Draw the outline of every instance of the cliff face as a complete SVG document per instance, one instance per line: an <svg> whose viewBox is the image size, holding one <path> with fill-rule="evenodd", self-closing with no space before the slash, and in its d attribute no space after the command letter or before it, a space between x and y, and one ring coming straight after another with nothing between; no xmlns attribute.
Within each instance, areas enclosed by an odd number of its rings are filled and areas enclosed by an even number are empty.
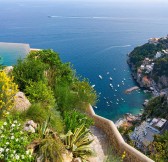
<svg viewBox="0 0 168 162"><path fill-rule="evenodd" d="M151 42L151 41L141 46L136 47L129 55L128 64L130 65L134 79L139 83L140 87L143 87L148 88L152 87L156 90L160 90L168 88L168 36L161 38L157 38L157 42Z"/></svg>
<svg viewBox="0 0 168 162"><path fill-rule="evenodd" d="M128 61L128 65L129 64L132 71L132 75L133 77L139 85L140 87L149 88L152 86L152 81L151 77L148 76L150 75L147 75L143 74L140 70L136 70L135 65L131 63Z"/></svg>

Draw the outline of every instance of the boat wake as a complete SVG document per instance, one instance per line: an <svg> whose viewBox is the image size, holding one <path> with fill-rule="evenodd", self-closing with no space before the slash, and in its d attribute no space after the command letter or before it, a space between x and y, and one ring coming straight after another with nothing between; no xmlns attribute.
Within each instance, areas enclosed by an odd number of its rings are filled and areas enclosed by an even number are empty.
<svg viewBox="0 0 168 162"><path fill-rule="evenodd" d="M121 20L125 18L116 17L112 17L104 16L105 17L101 16L100 17L96 16L62 16L52 15L48 15L48 18L54 18L69 19L95 19L110 20L118 20L122 19Z"/></svg>
<svg viewBox="0 0 168 162"><path fill-rule="evenodd" d="M124 48L132 46L130 45L122 45L118 46L111 46L107 48L103 49L105 50L109 50L113 48Z"/></svg>
<svg viewBox="0 0 168 162"><path fill-rule="evenodd" d="M130 45L120 45L118 46L112 46L108 47L101 51L102 52L104 52L110 50L114 48L126 48L132 46Z"/></svg>

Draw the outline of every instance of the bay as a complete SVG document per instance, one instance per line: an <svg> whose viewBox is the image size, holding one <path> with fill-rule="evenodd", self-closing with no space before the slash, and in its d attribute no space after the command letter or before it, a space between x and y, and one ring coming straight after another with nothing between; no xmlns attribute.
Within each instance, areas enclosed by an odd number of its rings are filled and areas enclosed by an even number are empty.
<svg viewBox="0 0 168 162"><path fill-rule="evenodd" d="M121 117L127 112L135 114L140 113L143 101L150 96L142 91L135 91L127 96L124 92L126 89L136 85L135 81L132 79L130 70L127 64L127 54L137 46L145 43L151 37L158 37L165 36L168 32L168 13L164 12L168 9L166 6L151 4L148 6L140 4L140 6L125 4L102 4L89 3L67 2L43 1L39 2L27 1L24 2L16 1L11 2L3 1L0 6L0 19L1 23L0 28L0 42L28 43L32 48L53 49L59 53L61 58L65 62L71 62L77 73L89 79L91 85L95 85L95 88L98 94L101 93L97 104L95 110L96 113L102 116L115 121ZM4 52L0 46L1 55L4 59L7 65L15 64L19 55L10 55L10 51ZM97 76L102 75L102 80ZM109 87L111 83L114 88ZM113 77L111 82L109 77Z"/></svg>

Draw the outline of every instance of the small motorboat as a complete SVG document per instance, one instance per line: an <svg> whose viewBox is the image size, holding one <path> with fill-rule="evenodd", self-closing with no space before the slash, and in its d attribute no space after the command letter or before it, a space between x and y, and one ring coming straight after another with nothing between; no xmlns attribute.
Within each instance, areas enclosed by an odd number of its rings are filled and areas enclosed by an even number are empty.
<svg viewBox="0 0 168 162"><path fill-rule="evenodd" d="M101 75L97 76L101 79L103 78Z"/></svg>

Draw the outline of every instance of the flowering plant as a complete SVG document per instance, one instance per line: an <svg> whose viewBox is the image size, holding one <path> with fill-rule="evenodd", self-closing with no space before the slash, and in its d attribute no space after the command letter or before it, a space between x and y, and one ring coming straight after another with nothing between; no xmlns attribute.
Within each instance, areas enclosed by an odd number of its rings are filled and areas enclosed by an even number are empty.
<svg viewBox="0 0 168 162"><path fill-rule="evenodd" d="M13 77L11 77L7 76L7 75L4 71L0 71L0 116L1 114L6 115L6 112L10 110L14 105L14 97L18 90L18 86L13 82Z"/></svg>
<svg viewBox="0 0 168 162"><path fill-rule="evenodd" d="M21 123L20 124L19 120L14 120L9 117L7 117L5 122L1 124L0 129L0 160L3 160L7 162L24 162L22 161L30 162L34 159L30 150L26 150L26 147L29 143L28 135L24 132L23 131Z"/></svg>

